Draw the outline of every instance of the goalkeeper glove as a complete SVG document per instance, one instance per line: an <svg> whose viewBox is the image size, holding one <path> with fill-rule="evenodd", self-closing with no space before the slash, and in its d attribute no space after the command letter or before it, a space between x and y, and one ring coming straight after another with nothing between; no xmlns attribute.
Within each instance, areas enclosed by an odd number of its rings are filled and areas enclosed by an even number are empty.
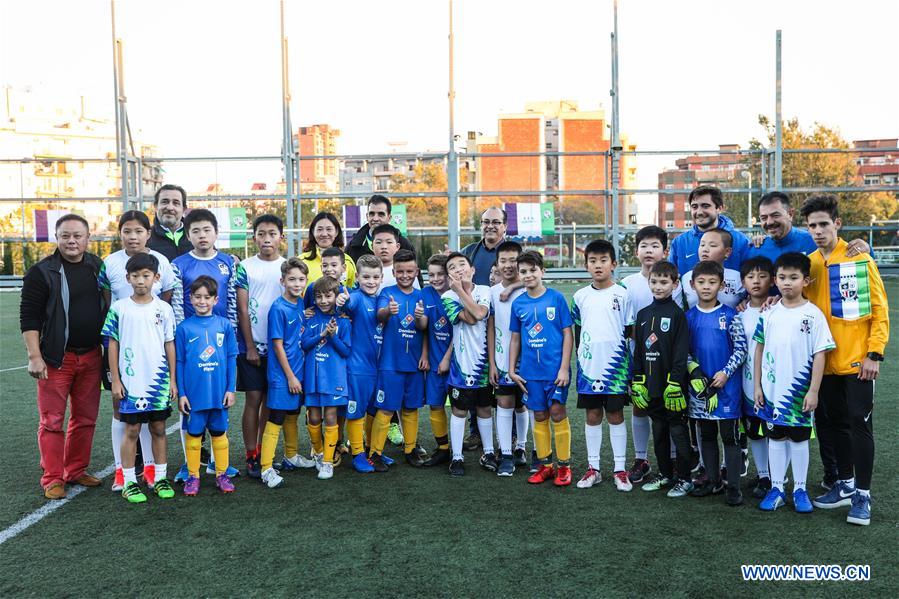
<svg viewBox="0 0 899 599"><path fill-rule="evenodd" d="M635 406L641 409L647 409L649 402L648 390L645 384L646 380L645 375L635 375L630 388L630 393Z"/></svg>
<svg viewBox="0 0 899 599"><path fill-rule="evenodd" d="M663 393L664 400L666 409L673 412L683 412L686 408L686 400L681 387L677 382L671 380L670 373L667 378L667 385Z"/></svg>

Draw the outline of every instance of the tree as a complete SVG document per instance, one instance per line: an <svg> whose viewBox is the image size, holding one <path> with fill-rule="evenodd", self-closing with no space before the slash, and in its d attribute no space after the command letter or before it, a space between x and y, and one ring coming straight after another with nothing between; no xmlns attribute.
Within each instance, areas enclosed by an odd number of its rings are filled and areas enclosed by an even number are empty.
<svg viewBox="0 0 899 599"><path fill-rule="evenodd" d="M418 162L411 176L400 173L392 175L390 179L390 191L398 193L431 192L447 192L447 176L442 164L434 162L425 164ZM411 197L398 199L397 203L406 205L408 224L418 226L446 226L448 219L448 202L446 198L432 197Z"/></svg>

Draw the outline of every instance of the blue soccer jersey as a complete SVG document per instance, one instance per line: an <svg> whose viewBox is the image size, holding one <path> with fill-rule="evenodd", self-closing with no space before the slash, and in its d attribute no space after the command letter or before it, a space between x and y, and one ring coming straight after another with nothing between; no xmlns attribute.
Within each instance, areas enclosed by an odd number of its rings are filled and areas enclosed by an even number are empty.
<svg viewBox="0 0 899 599"><path fill-rule="evenodd" d="M430 371L436 373L440 362L446 353L452 342L452 327L443 304L441 296L433 287L427 286L422 291L425 313L428 318L428 347Z"/></svg>
<svg viewBox="0 0 899 599"><path fill-rule="evenodd" d="M392 297L399 305L399 312L395 315L391 315L384 327L379 367L380 371L417 372L422 350L423 332L416 330L414 312L416 303L423 299L421 290L414 289L406 295L398 286L394 285L382 290L378 298L377 309L387 308Z"/></svg>
<svg viewBox="0 0 899 599"><path fill-rule="evenodd" d="M348 373L362 375L376 376L378 371L378 362L382 340L383 324L377 321L377 297L367 294L360 289L354 289L350 294L349 300L344 304L343 310L352 320L351 344L353 349L347 364Z"/></svg>
<svg viewBox="0 0 899 599"><path fill-rule="evenodd" d="M190 286L200 275L208 275L218 283L217 302L213 309L213 313L228 319L236 328L237 322L236 283L236 271L235 260L232 256L218 252L209 258L199 258L191 252L177 257L172 263L172 269L175 276L175 286L172 297L172 304L177 324L195 314L190 299Z"/></svg>
<svg viewBox="0 0 899 599"><path fill-rule="evenodd" d="M742 373L740 369L745 361L747 352L747 343L743 328L741 315L729 306L720 304L711 310L704 310L697 306L686 312L690 335L690 355L694 361L698 362L703 373L710 379L719 371L724 371L729 377L723 389L717 391L717 407L711 414L707 413L704 402L691 395L689 409L690 418L713 419L731 419L741 417Z"/></svg>
<svg viewBox="0 0 899 599"><path fill-rule="evenodd" d="M527 293L521 295L513 301L510 323L510 332L519 333L521 340L520 375L528 381L555 381L559 371L563 366L562 361L564 329L572 327L573 322L569 308L563 295L556 290L547 288L540 297L534 298Z"/></svg>
<svg viewBox="0 0 899 599"><path fill-rule="evenodd" d="M302 346L306 354L303 381L304 393L308 395L315 393L336 396L347 396L347 359L350 354L352 332L350 320L335 313L325 314L315 307L313 316L306 322L305 330L302 336ZM321 333L333 318L337 324L337 334L322 337Z"/></svg>
<svg viewBox="0 0 899 599"><path fill-rule="evenodd" d="M284 388L288 387L286 375L277 357L274 353L272 341L276 339L281 339L288 362L293 373L298 379L303 380L304 364L304 355L301 345L301 339L305 324L302 305L292 303L282 297L274 301L269 312L268 323L268 346L271 354L267 361L267 372L269 385Z"/></svg>
<svg viewBox="0 0 899 599"><path fill-rule="evenodd" d="M181 323L177 328L175 337L176 351L176 379L179 396L187 398L191 406L191 411L222 409L225 392L236 392L236 357L238 353L237 343L233 327L227 320L214 314L206 317L194 315Z"/></svg>

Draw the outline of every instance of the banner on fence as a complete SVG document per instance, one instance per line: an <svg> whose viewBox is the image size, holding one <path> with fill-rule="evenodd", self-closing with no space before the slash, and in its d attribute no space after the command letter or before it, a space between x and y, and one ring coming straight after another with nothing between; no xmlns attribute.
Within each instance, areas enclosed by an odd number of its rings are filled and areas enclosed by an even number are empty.
<svg viewBox="0 0 899 599"><path fill-rule="evenodd" d="M404 205L399 205L393 204L391 212L391 224L398 229L403 236L407 236L407 229L408 225L407 216L407 207Z"/></svg>
<svg viewBox="0 0 899 599"><path fill-rule="evenodd" d="M34 212L34 221L35 225L34 232L34 241L39 242L47 242L56 243L57 239L55 234L56 226L56 220L70 212L66 210L59 210L37 209Z"/></svg>
<svg viewBox="0 0 899 599"><path fill-rule="evenodd" d="M525 237L540 237L555 234L554 204L550 203L505 203L504 208L507 215L507 235Z"/></svg>
<svg viewBox="0 0 899 599"><path fill-rule="evenodd" d="M226 208L219 207L210 209L217 219L218 225L218 235L216 245L217 249L226 249L240 247L244 247L247 237L247 223L246 210L243 208Z"/></svg>
<svg viewBox="0 0 899 599"><path fill-rule="evenodd" d="M357 230L362 227L365 221L363 215L363 208L358 205L343 205L343 225L345 229L350 229Z"/></svg>

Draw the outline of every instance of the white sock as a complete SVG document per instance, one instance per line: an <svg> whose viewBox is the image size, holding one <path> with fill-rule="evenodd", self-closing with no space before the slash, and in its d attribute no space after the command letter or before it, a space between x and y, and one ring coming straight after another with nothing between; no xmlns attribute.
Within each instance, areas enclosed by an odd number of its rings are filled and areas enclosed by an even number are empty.
<svg viewBox="0 0 899 599"><path fill-rule="evenodd" d="M451 446L454 460L463 460L463 443L465 435L466 425L467 419L463 417L461 418L453 414L450 417L450 434Z"/></svg>
<svg viewBox="0 0 899 599"><path fill-rule="evenodd" d="M650 418L646 416L632 416L631 423L634 449L636 459L646 460L648 448L649 438L651 431Z"/></svg>
<svg viewBox="0 0 899 599"><path fill-rule="evenodd" d="M155 478L154 482L158 482L167 477L166 476L167 464L164 463L160 464L155 464Z"/></svg>
<svg viewBox="0 0 899 599"><path fill-rule="evenodd" d="M763 478L768 477L769 479L768 452L768 438L763 438L761 439L750 439L750 445L758 476Z"/></svg>
<svg viewBox="0 0 899 599"><path fill-rule="evenodd" d="M705 466L702 451L701 435L701 431L698 420L694 420L693 425L695 430L696 438L696 445L692 448L697 451L699 455L699 465L704 468Z"/></svg>
<svg viewBox="0 0 899 599"><path fill-rule="evenodd" d="M772 487L784 492L784 480L786 475L788 454L789 448L786 440L778 440L770 439L768 445L768 455Z"/></svg>
<svg viewBox="0 0 899 599"><path fill-rule="evenodd" d="M509 408L497 407L496 412L496 420L497 434L500 447L500 451L502 455L511 455L512 451L512 427L514 415L514 408ZM521 434L520 429L517 433Z"/></svg>
<svg viewBox="0 0 899 599"><path fill-rule="evenodd" d="M809 463L809 442L805 441L797 442L793 441L789 441L792 466L793 486L793 491L805 489L806 485L807 472Z"/></svg>
<svg viewBox="0 0 899 599"><path fill-rule="evenodd" d="M868 489L859 489L861 488L857 489L858 494L865 497L870 497L870 490Z"/></svg>
<svg viewBox="0 0 899 599"><path fill-rule="evenodd" d="M610 439L613 451L614 467L614 471L616 472L625 470L627 438L627 427L623 422L619 424L610 424Z"/></svg>
<svg viewBox="0 0 899 599"><path fill-rule="evenodd" d="M588 460L589 465L596 470L600 470L600 457L603 433L602 424L594 425L585 424L585 432Z"/></svg>
<svg viewBox="0 0 899 599"><path fill-rule="evenodd" d="M115 466L117 469L122 467L121 458L121 447L126 425L125 423L118 420L113 417L111 421L111 429L112 447Z"/></svg>
<svg viewBox="0 0 899 599"><path fill-rule="evenodd" d="M842 483L843 483L849 487L851 488L855 488L855 480L853 476L852 478L838 481Z"/></svg>
<svg viewBox="0 0 899 599"><path fill-rule="evenodd" d="M144 465L153 465L155 460L154 459L152 444L152 437L148 424L143 424L140 429L139 438L143 459Z"/></svg>
<svg viewBox="0 0 899 599"><path fill-rule="evenodd" d="M186 431L183 425L184 415L179 413L179 432L184 460L184 463L187 463L186 444Z"/></svg>
<svg viewBox="0 0 899 599"><path fill-rule="evenodd" d="M123 468L124 481L126 484L130 482L137 483L136 477L135 468L131 468Z"/></svg>
<svg viewBox="0 0 899 599"><path fill-rule="evenodd" d="M493 421L492 417L483 418L479 417L477 418L478 430L481 438L484 454L494 453ZM510 431L509 444L511 446L511 429Z"/></svg>
<svg viewBox="0 0 899 599"><path fill-rule="evenodd" d="M517 433L516 445L515 449L525 449L529 429L530 419L528 415L528 410L514 413L515 422Z"/></svg>

